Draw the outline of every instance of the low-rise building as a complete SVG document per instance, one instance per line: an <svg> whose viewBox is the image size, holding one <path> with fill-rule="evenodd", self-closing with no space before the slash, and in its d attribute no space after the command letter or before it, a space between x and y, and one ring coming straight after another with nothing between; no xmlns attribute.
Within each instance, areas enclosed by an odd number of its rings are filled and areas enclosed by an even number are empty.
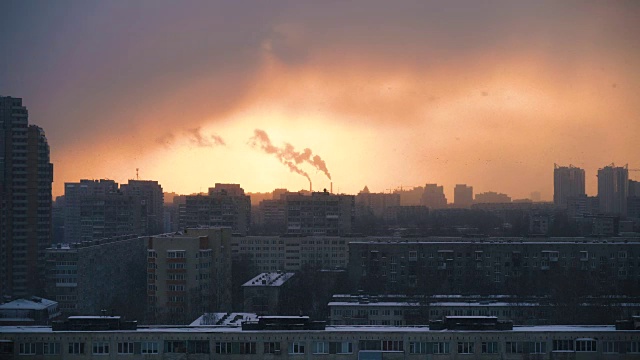
<svg viewBox="0 0 640 360"><path fill-rule="evenodd" d="M262 273L253 278L242 285L244 296L244 312L253 312L259 315L274 315L281 314L287 310L283 308L284 303L281 301L287 296L287 292L291 290L292 286L291 279L295 273L274 272L272 273Z"/></svg>
<svg viewBox="0 0 640 360"><path fill-rule="evenodd" d="M51 324L51 322L61 316L61 312L58 308L58 303L54 301L33 296L31 298L19 299L6 303L0 305L0 326L17 325L44 325Z"/></svg>

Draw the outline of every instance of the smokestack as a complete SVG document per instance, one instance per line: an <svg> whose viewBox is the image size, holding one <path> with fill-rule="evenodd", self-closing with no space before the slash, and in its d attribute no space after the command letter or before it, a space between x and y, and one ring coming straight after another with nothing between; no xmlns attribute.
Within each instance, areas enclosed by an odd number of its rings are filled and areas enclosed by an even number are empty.
<svg viewBox="0 0 640 360"><path fill-rule="evenodd" d="M331 181L330 186L330 193L333 194L333 184Z"/></svg>
<svg viewBox="0 0 640 360"><path fill-rule="evenodd" d="M309 181L310 185L310 192L313 192L312 188L312 184L311 180Z"/></svg>

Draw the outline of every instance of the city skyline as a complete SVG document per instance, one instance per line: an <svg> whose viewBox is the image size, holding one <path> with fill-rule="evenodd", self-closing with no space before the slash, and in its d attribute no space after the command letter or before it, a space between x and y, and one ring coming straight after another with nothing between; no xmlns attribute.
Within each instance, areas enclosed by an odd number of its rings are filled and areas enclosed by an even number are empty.
<svg viewBox="0 0 640 360"><path fill-rule="evenodd" d="M166 191L186 194L204 191L215 182L241 184L249 192L264 192L277 188L308 189L308 180L284 166L280 159L248 144L257 129L265 132L277 148L288 143L299 152L309 149L322 158L331 174L334 191L355 194L366 185L374 192L433 183L444 186L446 198L452 200L455 183L473 185L475 193L498 191L517 199L539 190L544 200L553 199L553 164L572 164L585 170L587 195L597 194L597 170L612 162L636 168L640 164L635 143L640 133L640 106L633 98L640 88L640 78L635 69L640 59L637 41L639 6L633 3L574 4L493 2L487 6L469 2L442 4L425 3L316 5L211 3L198 8L166 4L66 3L8 3L0 21L0 38L13 55L0 58L0 94L23 98L32 122L46 129L55 166L53 194L62 195L65 182L106 178L122 183L136 178L136 169L140 169L140 178L158 180ZM304 161L299 167L309 174L315 190L331 187L327 175Z"/></svg>

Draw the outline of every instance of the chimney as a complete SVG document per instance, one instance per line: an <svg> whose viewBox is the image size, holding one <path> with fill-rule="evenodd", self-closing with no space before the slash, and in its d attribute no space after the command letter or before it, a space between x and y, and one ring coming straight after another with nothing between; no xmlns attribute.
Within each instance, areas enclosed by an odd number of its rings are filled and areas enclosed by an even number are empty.
<svg viewBox="0 0 640 360"><path fill-rule="evenodd" d="M310 184L310 192L314 191L312 189L312 182L310 181L309 180Z"/></svg>
<svg viewBox="0 0 640 360"><path fill-rule="evenodd" d="M330 186L330 193L333 194L333 184L331 181Z"/></svg>

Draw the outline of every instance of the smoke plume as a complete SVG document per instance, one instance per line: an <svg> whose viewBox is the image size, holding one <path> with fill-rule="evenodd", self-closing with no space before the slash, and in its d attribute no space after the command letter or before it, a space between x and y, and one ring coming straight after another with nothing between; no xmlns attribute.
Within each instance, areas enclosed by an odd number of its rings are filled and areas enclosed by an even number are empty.
<svg viewBox="0 0 640 360"><path fill-rule="evenodd" d="M301 152L296 151L294 147L289 143L285 143L283 147L274 146L265 131L258 129L254 129L254 136L250 139L249 143L252 147L261 149L268 154L274 154L280 162L288 166L291 171L298 173L306 177L310 180L309 175L297 166L303 163L306 163L311 165L318 170L321 171L331 180L331 177L325 162L318 155L314 155L310 149L306 148Z"/></svg>

